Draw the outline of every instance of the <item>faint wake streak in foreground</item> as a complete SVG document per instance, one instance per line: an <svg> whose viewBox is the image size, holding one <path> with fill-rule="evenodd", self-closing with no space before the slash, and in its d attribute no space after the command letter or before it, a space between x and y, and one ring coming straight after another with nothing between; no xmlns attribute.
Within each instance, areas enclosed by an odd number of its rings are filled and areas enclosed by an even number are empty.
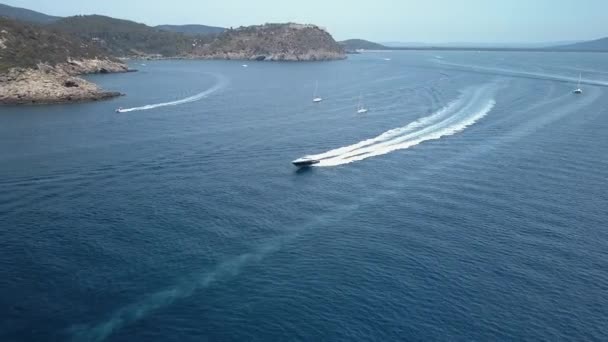
<svg viewBox="0 0 608 342"><path fill-rule="evenodd" d="M129 108L123 109L119 109L119 113L123 113L135 111L141 111L153 109L161 107L170 106L174 106L192 102L198 101L225 87L228 83L227 79L223 76L213 74L218 79L214 86L202 92L192 96L182 99L174 101L155 104L146 105L138 107Z"/></svg>
<svg viewBox="0 0 608 342"><path fill-rule="evenodd" d="M389 153L398 150L406 149L426 141L438 139L458 133L475 123L489 113L495 105L494 95L497 85L493 83L476 88L468 88L463 91L460 97L435 113L417 120L405 126L387 131L376 137L351 145L331 150L327 152L305 157L321 161L314 166L322 167L342 165Z"/></svg>
<svg viewBox="0 0 608 342"><path fill-rule="evenodd" d="M209 287L218 282L224 281L239 274L249 265L261 261L271 254L276 252L297 238L301 232L321 222L326 222L324 215L319 215L307 224L300 226L289 234L269 239L256 248L249 252L227 259L205 272L196 273L165 289L144 295L137 301L119 308L110 314L108 318L96 323L73 325L68 331L73 342L102 342L108 338L117 331L146 317L153 312L170 305L179 300L193 296L196 292ZM341 215L346 216L358 209L358 205L353 206L346 206Z"/></svg>
<svg viewBox="0 0 608 342"><path fill-rule="evenodd" d="M69 330L72 342L100 342L105 340L118 330L145 317L154 311L170 305L177 300L190 297L198 290L206 288L214 283L236 275L247 265L261 260L271 253L279 249L287 241L293 239L296 235L289 235L278 239L273 239L252 252L240 255L218 264L214 269L183 281L171 287L144 296L140 300L114 311L107 320L94 324L72 326Z"/></svg>

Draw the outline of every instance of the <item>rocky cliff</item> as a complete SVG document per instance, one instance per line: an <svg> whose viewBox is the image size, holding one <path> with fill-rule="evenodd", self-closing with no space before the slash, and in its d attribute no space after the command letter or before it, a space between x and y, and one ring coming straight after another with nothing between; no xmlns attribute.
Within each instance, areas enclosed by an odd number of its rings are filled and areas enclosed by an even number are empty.
<svg viewBox="0 0 608 342"><path fill-rule="evenodd" d="M236 29L230 29L219 35L210 43L199 43L188 56L192 58L215 59L235 59L277 61L305 61L334 60L346 58L344 48L334 40L330 34L316 25L288 24L268 24L256 26L243 27Z"/></svg>
<svg viewBox="0 0 608 342"><path fill-rule="evenodd" d="M96 85L81 78L73 76L59 68L55 67L41 65L40 68L16 68L12 69L7 73L0 76L0 104L45 104L93 101L105 99L121 95L120 93L105 91L101 89Z"/></svg>
<svg viewBox="0 0 608 342"><path fill-rule="evenodd" d="M45 30L37 26L21 23L4 18L0 18L0 104L51 103L57 103L104 99L109 97L121 95L116 92L108 92L85 80L76 76L81 74L100 73L125 72L129 70L125 64L109 56L98 49L72 37Z"/></svg>

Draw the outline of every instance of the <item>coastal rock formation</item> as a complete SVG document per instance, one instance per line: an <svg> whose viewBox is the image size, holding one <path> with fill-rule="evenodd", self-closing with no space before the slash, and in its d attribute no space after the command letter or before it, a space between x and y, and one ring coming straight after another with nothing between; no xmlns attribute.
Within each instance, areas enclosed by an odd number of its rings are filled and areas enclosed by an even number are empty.
<svg viewBox="0 0 608 342"><path fill-rule="evenodd" d="M128 71L128 67L123 63L109 56L98 49L88 45L72 37L45 30L37 26L21 23L4 18L0 18L0 104L22 104L61 103L103 99L120 95L120 93L103 91L95 85L75 76L83 74L123 72Z"/></svg>
<svg viewBox="0 0 608 342"><path fill-rule="evenodd" d="M97 74L118 73L129 72L128 66L122 62L109 59L84 59L76 60L70 58L65 63L61 63L55 66L56 69L59 69L70 75Z"/></svg>
<svg viewBox="0 0 608 342"><path fill-rule="evenodd" d="M43 104L76 102L100 100L122 95L120 93L104 91L96 85L81 78L72 75L66 72L59 67L53 67L46 65L36 69L30 68L14 68L4 75L0 75L0 104Z"/></svg>
<svg viewBox="0 0 608 342"><path fill-rule="evenodd" d="M268 24L256 26L243 27L236 29L230 29L219 35L210 43L204 43L196 46L192 53L187 56L191 58L214 59L235 59L267 61L313 61L345 59L346 55L343 47L335 41L329 33L317 26L289 23L287 24Z"/></svg>

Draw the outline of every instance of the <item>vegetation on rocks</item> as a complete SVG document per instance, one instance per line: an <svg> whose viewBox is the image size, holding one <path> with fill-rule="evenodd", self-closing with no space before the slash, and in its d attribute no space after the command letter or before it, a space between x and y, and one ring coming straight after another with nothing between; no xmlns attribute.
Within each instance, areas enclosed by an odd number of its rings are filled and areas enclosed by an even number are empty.
<svg viewBox="0 0 608 342"><path fill-rule="evenodd" d="M289 23L287 24L269 24L254 26L242 27L235 29L230 29L219 35L211 43L198 44L190 56L196 58L227 59L278 60L296 61L301 60L332 60L345 58L345 52L342 46L336 42L328 32L314 25L306 25Z"/></svg>
<svg viewBox="0 0 608 342"><path fill-rule="evenodd" d="M95 73L125 72L129 70L125 64L111 57L97 47L63 33L53 32L36 25L31 25L5 18L0 18L0 104L29 104L71 102L103 99L120 95L119 93L103 91L95 85L75 76L82 74Z"/></svg>
<svg viewBox="0 0 608 342"><path fill-rule="evenodd" d="M52 65L66 62L70 59L112 59L109 55L93 45L73 38L65 34L47 30L35 25L31 25L5 18L0 18L0 73L6 72L13 67L35 67L41 63Z"/></svg>
<svg viewBox="0 0 608 342"><path fill-rule="evenodd" d="M366 50L384 50L388 49L386 46L373 42L361 39L352 39L339 42L347 51Z"/></svg>
<svg viewBox="0 0 608 342"><path fill-rule="evenodd" d="M192 51L195 41L203 39L204 36L199 37L161 30L135 22L97 15L86 15L63 18L47 26L59 32L68 33L96 46L114 56L127 57L151 55L160 55L166 57L175 57Z"/></svg>

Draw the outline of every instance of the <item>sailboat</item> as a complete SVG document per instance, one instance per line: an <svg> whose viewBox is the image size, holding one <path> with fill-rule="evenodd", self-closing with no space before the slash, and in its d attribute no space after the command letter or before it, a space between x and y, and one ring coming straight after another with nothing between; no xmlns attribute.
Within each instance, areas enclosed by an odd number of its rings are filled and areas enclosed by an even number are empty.
<svg viewBox="0 0 608 342"><path fill-rule="evenodd" d="M359 99L359 101L357 107L357 113L359 114L363 114L368 112L368 109L363 106L362 101L362 97L360 94Z"/></svg>
<svg viewBox="0 0 608 342"><path fill-rule="evenodd" d="M314 103L318 103L324 100L322 98L317 96L318 86L318 82L317 80L315 87L315 89L313 95L313 101Z"/></svg>
<svg viewBox="0 0 608 342"><path fill-rule="evenodd" d="M581 82L581 78L582 76L579 72L579 79L577 87L578 88L573 91L574 94L582 94L583 92L580 86Z"/></svg>

